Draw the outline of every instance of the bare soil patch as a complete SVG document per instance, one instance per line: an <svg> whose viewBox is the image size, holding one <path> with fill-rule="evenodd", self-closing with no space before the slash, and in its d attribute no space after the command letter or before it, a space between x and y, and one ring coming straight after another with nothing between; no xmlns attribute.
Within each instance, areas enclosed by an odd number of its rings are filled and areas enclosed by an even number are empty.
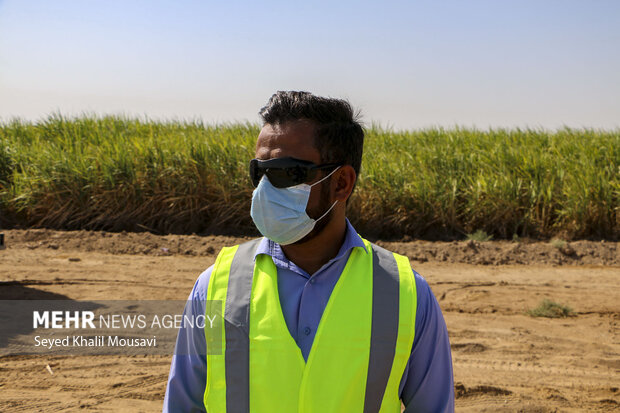
<svg viewBox="0 0 620 413"><path fill-rule="evenodd" d="M549 265L620 265L620 252L618 242L600 241L547 242L526 240L517 242L505 241L489 241L485 242L469 241L436 242L424 241L392 242L376 241L379 245L409 257L414 262L429 262L462 263L481 265L530 265L534 264ZM203 257L216 255L223 246L231 245L248 237L181 235L155 235L151 233L145 233L90 231L59 231L42 229L4 231L8 248L25 248L33 250L52 250L94 252L113 254L147 255L162 256L178 255Z"/></svg>
<svg viewBox="0 0 620 413"><path fill-rule="evenodd" d="M562 251L550 243L469 242L437 243L415 241L402 243L378 243L410 257L413 267L428 280L444 312L452 343L458 412L553 412L618 411L620 407L620 269L617 243L581 241L566 243L571 249ZM0 299L34 299L67 298L77 300L119 299L186 299L199 273L212 264L221 246L239 244L243 239L230 237L158 236L149 234L35 230L5 231L7 249L0 251ZM171 356L6 356L0 358L0 412L62 411L101 411L153 412L161 411ZM572 306L575 316L555 319L530 317L524 313L546 298Z"/></svg>

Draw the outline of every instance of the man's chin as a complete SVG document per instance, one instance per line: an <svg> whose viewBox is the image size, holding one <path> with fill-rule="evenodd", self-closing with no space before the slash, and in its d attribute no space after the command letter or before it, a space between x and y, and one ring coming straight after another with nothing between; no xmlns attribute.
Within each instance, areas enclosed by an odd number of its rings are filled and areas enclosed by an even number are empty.
<svg viewBox="0 0 620 413"><path fill-rule="evenodd" d="M301 239L293 243L289 244L290 245L299 245L304 244L310 241L318 236L320 232L321 231L317 232L315 227L310 233L309 233Z"/></svg>
<svg viewBox="0 0 620 413"><path fill-rule="evenodd" d="M301 239L295 242L289 245L299 245L304 244L312 240L321 234L327 227L331 221L332 217L332 211L330 211L327 216L325 216L322 220L318 221L314 228L305 236Z"/></svg>

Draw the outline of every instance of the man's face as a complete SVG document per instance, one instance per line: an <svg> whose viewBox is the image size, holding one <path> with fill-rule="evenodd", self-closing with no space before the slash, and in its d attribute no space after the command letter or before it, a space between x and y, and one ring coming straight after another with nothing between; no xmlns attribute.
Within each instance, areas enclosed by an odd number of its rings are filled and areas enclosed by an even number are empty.
<svg viewBox="0 0 620 413"><path fill-rule="evenodd" d="M299 120L277 125L266 124L262 129L258 137L256 148L256 158L262 160L286 157L291 157L302 160L310 161L318 165L322 163L319 151L314 146L314 138L315 126L309 121ZM317 219L327 211L332 204L330 196L330 178L312 187L306 210L306 212L310 218ZM304 242L320 232L329 222L329 215L318 221L312 232L297 243ZM322 170L312 181L305 183L312 184L320 180L326 175Z"/></svg>

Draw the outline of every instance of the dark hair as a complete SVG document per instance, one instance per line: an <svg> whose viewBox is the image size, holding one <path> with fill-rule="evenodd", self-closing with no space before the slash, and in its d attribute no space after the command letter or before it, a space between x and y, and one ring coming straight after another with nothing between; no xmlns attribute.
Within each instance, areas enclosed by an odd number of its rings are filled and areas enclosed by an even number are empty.
<svg viewBox="0 0 620 413"><path fill-rule="evenodd" d="M364 132L359 117L359 113L354 113L352 107L346 100L321 97L302 91L278 91L270 97L269 102L258 112L265 124L282 124L289 121L307 119L313 122L316 126L314 145L320 154L322 163L335 163L351 165L358 177L362 159Z"/></svg>

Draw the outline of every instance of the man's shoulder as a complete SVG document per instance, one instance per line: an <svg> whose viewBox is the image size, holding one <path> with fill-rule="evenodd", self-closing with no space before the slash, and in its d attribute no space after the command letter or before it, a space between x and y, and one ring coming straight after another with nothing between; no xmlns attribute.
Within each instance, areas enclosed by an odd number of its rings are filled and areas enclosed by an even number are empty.
<svg viewBox="0 0 620 413"><path fill-rule="evenodd" d="M236 248L236 252L241 248L245 250L250 254L252 259L254 258L254 254L257 253L264 243L264 237L241 241L241 243L223 246L216 257L216 262L210 266L199 275L194 286L194 292L199 293L201 297L203 291L205 297L208 286L211 276L217 262L217 259L222 253L229 252Z"/></svg>
<svg viewBox="0 0 620 413"><path fill-rule="evenodd" d="M427 296L429 293L432 294L430 287L426 279L413 268L409 266L408 268L411 268L411 273L414 280L416 286L416 290L418 297L422 296ZM410 259L407 256L391 250L375 243L369 241L372 248L374 250L389 254L394 254L408 260Z"/></svg>
<svg viewBox="0 0 620 413"><path fill-rule="evenodd" d="M256 253L266 252L264 250L269 248L269 240L264 237L258 237L260 238L255 238L243 240L239 243L227 245L222 246L218 253L218 256L228 252L229 253L234 250L236 255L237 251L238 252L251 254L253 259Z"/></svg>
<svg viewBox="0 0 620 413"><path fill-rule="evenodd" d="M416 288L416 290L418 298L422 296L426 297L430 294L432 294L432 292L427 280L414 269L412 267L412 270L414 277Z"/></svg>
<svg viewBox="0 0 620 413"><path fill-rule="evenodd" d="M208 287L210 279L214 266L215 265L211 265L204 271L199 275L196 281L193 289L190 295L191 299L202 301L206 300L207 292Z"/></svg>

